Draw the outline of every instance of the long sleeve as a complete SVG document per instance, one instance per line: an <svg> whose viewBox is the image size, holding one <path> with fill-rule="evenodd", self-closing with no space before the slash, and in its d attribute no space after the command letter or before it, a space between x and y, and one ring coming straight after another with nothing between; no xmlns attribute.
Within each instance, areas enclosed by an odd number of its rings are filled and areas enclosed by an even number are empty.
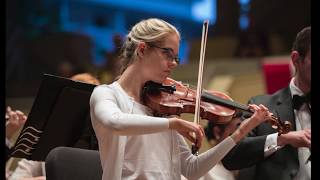
<svg viewBox="0 0 320 180"><path fill-rule="evenodd" d="M13 173L9 178L8 180L18 180L22 178L29 178L33 177L44 176L42 167L42 163L44 163L45 162L26 160L28 159L23 159L19 161L17 166Z"/></svg>
<svg viewBox="0 0 320 180"><path fill-rule="evenodd" d="M278 150L278 149L284 147L282 146L278 146L277 142L278 134L279 133L275 133L268 135L266 138L266 142L264 148L264 156L267 157L269 156Z"/></svg>
<svg viewBox="0 0 320 180"><path fill-rule="evenodd" d="M123 111L124 107L120 109L122 105L116 98L124 98L120 101L133 105L140 105L124 95L120 96L116 96L114 91L107 86L103 85L95 88L91 96L90 103L91 115L94 119L102 124L102 126L107 128L115 134L120 135L132 135L145 134L158 132L169 129L169 120L166 118L155 117L137 114L131 114L129 108L128 112Z"/></svg>
<svg viewBox="0 0 320 180"><path fill-rule="evenodd" d="M229 170L236 170L249 167L255 164L264 158L264 147L266 136L259 136L257 137L247 137L241 141L224 157L222 161L224 166Z"/></svg>
<svg viewBox="0 0 320 180"><path fill-rule="evenodd" d="M232 138L228 137L222 141L222 142L205 152L200 154L199 156L195 156L191 154L190 150L182 136L179 135L179 142L181 157L181 166L182 174L188 179L197 179L204 175L205 174L217 164L236 144Z"/></svg>
<svg viewBox="0 0 320 180"><path fill-rule="evenodd" d="M271 129L271 125L264 123L262 124L261 124L250 132L247 137L246 137L239 142L226 156L222 161L223 165L229 170L236 170L249 167L255 164L261 160L264 159L264 151L267 134L267 133L263 135L261 134L256 133L262 129L262 131L267 132L267 129ZM256 102L252 99L247 103L250 104L261 104L257 102ZM247 117L246 113L245 112L242 116Z"/></svg>

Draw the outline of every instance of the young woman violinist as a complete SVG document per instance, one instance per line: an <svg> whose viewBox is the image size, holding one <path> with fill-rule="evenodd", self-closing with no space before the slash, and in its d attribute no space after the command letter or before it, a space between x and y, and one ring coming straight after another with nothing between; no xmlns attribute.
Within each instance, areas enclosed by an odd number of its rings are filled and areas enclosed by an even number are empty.
<svg viewBox="0 0 320 180"><path fill-rule="evenodd" d="M250 107L255 113L249 118L243 122L237 130L218 145L211 149L197 156L193 155L183 137L193 142L198 142L197 146L200 146L204 135L202 127L194 123L175 117L153 117L151 109L142 104L141 92L144 85L147 81L153 81L159 83L163 82L177 65L179 60L178 54L180 35L176 28L163 20L153 18L151 19L143 20L133 26L126 39L122 48L121 58L123 62L123 65L120 77L113 84L97 86L92 93L90 101L90 109L92 124L98 140L101 161L103 169L103 179L180 179L182 175L189 179L195 179L200 177L208 171L230 151L240 139L244 137L249 131L268 118L270 114L264 106L250 105ZM191 136L190 133L195 133L196 137Z"/></svg>

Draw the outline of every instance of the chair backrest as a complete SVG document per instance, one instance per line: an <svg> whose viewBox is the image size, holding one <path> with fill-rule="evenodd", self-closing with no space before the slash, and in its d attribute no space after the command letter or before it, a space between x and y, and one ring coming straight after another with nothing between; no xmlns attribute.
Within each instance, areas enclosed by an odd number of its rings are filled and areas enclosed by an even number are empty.
<svg viewBox="0 0 320 180"><path fill-rule="evenodd" d="M76 148L66 147L56 147L50 151L47 157L45 162L46 174L46 180L68 180L72 179L83 180L102 180L102 169L99 154L99 152L95 150L89 150Z"/></svg>

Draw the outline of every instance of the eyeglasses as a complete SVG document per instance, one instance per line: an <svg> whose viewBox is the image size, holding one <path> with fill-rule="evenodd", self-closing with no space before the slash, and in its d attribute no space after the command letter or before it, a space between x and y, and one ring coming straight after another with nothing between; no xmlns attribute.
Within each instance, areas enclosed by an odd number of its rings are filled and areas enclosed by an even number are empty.
<svg viewBox="0 0 320 180"><path fill-rule="evenodd" d="M157 46L153 44L149 44L150 48L151 47L157 48L163 50L163 52L166 56L167 60L171 60L173 63L173 61L177 63L178 65L180 61L180 58L177 56L172 55L174 54L174 53L172 48L164 48Z"/></svg>

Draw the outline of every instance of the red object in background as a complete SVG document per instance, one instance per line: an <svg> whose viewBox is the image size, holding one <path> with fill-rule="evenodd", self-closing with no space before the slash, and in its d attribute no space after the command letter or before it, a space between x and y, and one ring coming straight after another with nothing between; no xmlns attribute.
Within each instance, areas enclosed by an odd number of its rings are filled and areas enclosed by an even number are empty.
<svg viewBox="0 0 320 180"><path fill-rule="evenodd" d="M283 61L283 59L279 59L279 61L277 60L273 60L271 61L267 60L263 61L263 66L262 64L266 85L266 89L268 94L271 94L282 88L286 87L289 85L292 75L291 77L290 65L290 61L286 60L287 61Z"/></svg>

